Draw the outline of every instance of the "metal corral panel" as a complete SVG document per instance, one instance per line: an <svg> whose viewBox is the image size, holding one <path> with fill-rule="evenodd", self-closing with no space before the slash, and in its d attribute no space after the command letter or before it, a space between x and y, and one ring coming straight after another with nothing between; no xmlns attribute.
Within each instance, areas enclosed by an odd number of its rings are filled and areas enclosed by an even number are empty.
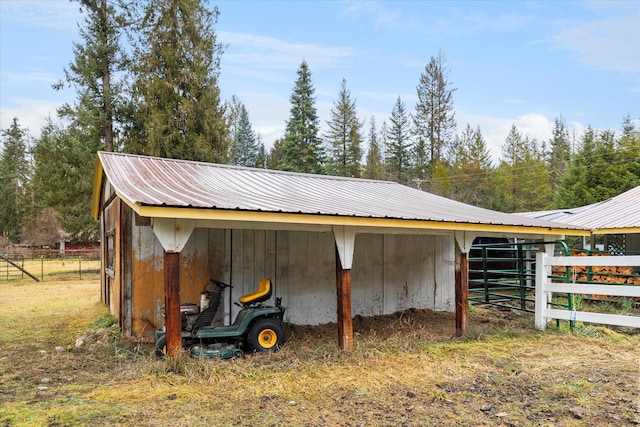
<svg viewBox="0 0 640 427"><path fill-rule="evenodd" d="M472 206L392 182L306 174L212 164L208 163L113 153L99 152L98 156L107 179L119 196L132 205L162 207L180 207L216 210L325 215L362 218L373 218L524 227L543 227L547 229L579 229L579 227L512 215Z"/></svg>

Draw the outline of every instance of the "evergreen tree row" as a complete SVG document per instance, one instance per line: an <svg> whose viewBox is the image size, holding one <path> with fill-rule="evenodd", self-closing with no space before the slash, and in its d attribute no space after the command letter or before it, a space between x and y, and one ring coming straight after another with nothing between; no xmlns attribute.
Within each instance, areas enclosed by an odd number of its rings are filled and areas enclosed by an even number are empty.
<svg viewBox="0 0 640 427"><path fill-rule="evenodd" d="M259 135L253 130L248 110L235 94L227 103L219 98L220 59L225 48L217 40L214 28L220 12L200 0L77 0L85 18L80 30L81 41L74 44L74 57L54 89L74 88L77 100L59 108L60 123L49 119L38 140L31 142L16 118L1 134L0 175L0 231L4 240L39 245L52 244L64 237L73 241L95 241L98 237L97 224L89 217L95 152L101 150L277 169L297 172L391 180L471 204L508 212L574 207L600 201L640 184L640 137L629 116L623 119L621 132L588 130L577 140L571 139L562 117L556 119L551 140L539 142L521 133L514 124L503 145L500 162L494 166L480 128L468 126L458 133L452 96L456 90L448 79L448 65L442 51L430 58L416 86L417 102L412 111L398 96L388 119L379 124L373 118L361 119L346 80L342 80L322 135L311 72L306 61L301 62L290 98L290 112L284 134L267 153Z"/></svg>

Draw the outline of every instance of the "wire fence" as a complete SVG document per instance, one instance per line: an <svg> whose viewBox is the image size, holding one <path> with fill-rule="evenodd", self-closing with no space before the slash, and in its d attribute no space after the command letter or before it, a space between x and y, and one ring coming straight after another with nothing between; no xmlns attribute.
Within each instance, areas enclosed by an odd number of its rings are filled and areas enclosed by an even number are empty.
<svg viewBox="0 0 640 427"><path fill-rule="evenodd" d="M48 257L43 254L27 257L22 254L0 254L0 281L23 280L23 279L44 281L53 280L95 279L99 278L100 270L100 262L99 251L96 255L95 251L90 253L78 254L67 254L63 257L58 256L54 257Z"/></svg>

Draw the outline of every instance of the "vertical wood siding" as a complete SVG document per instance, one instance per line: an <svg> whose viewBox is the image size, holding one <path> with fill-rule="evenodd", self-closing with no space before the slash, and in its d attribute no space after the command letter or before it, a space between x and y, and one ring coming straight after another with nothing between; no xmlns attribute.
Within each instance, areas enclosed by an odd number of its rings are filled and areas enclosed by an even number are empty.
<svg viewBox="0 0 640 427"><path fill-rule="evenodd" d="M195 229L180 256L181 288L180 301L199 303L199 296L209 277L231 283L235 288L226 292L218 316L221 323L229 324L240 309L232 303L242 295L254 291L262 277L270 277L274 286L274 292L269 304L275 304L275 297L281 297L286 310L285 320L298 324L319 324L333 322L337 319L335 244L333 233L251 230ZM431 236L358 234L356 238L352 276L352 314L367 316L386 314L411 308L423 308L444 311L454 311L454 251L453 238L449 236ZM133 334L149 336L164 323L162 307L164 303L163 270L163 249L149 225L138 225L131 220L132 248L131 330Z"/></svg>

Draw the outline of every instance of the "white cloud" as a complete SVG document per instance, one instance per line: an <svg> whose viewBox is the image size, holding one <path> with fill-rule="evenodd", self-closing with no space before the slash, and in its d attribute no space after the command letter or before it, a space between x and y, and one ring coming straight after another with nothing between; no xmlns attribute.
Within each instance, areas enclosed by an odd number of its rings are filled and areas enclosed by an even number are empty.
<svg viewBox="0 0 640 427"><path fill-rule="evenodd" d="M14 22L31 27L47 28L51 29L77 31L77 22L82 19L82 15L79 11L79 6L76 2L62 1L41 0L39 1L0 1L0 9L2 12L2 21L7 21Z"/></svg>
<svg viewBox="0 0 640 427"><path fill-rule="evenodd" d="M11 124L13 118L17 118L20 126L29 130L28 134L34 138L38 138L43 127L49 117L56 119L56 111L63 103L54 101L19 98L15 98L11 100L13 104L18 105L15 107L2 107L0 110L0 129L7 129Z"/></svg>
<svg viewBox="0 0 640 427"><path fill-rule="evenodd" d="M595 66L602 69L636 73L640 72L640 14L636 14L622 18L596 21L585 23L581 25L569 25L555 35L554 40L557 47L573 51L577 54L578 58L585 63Z"/></svg>

